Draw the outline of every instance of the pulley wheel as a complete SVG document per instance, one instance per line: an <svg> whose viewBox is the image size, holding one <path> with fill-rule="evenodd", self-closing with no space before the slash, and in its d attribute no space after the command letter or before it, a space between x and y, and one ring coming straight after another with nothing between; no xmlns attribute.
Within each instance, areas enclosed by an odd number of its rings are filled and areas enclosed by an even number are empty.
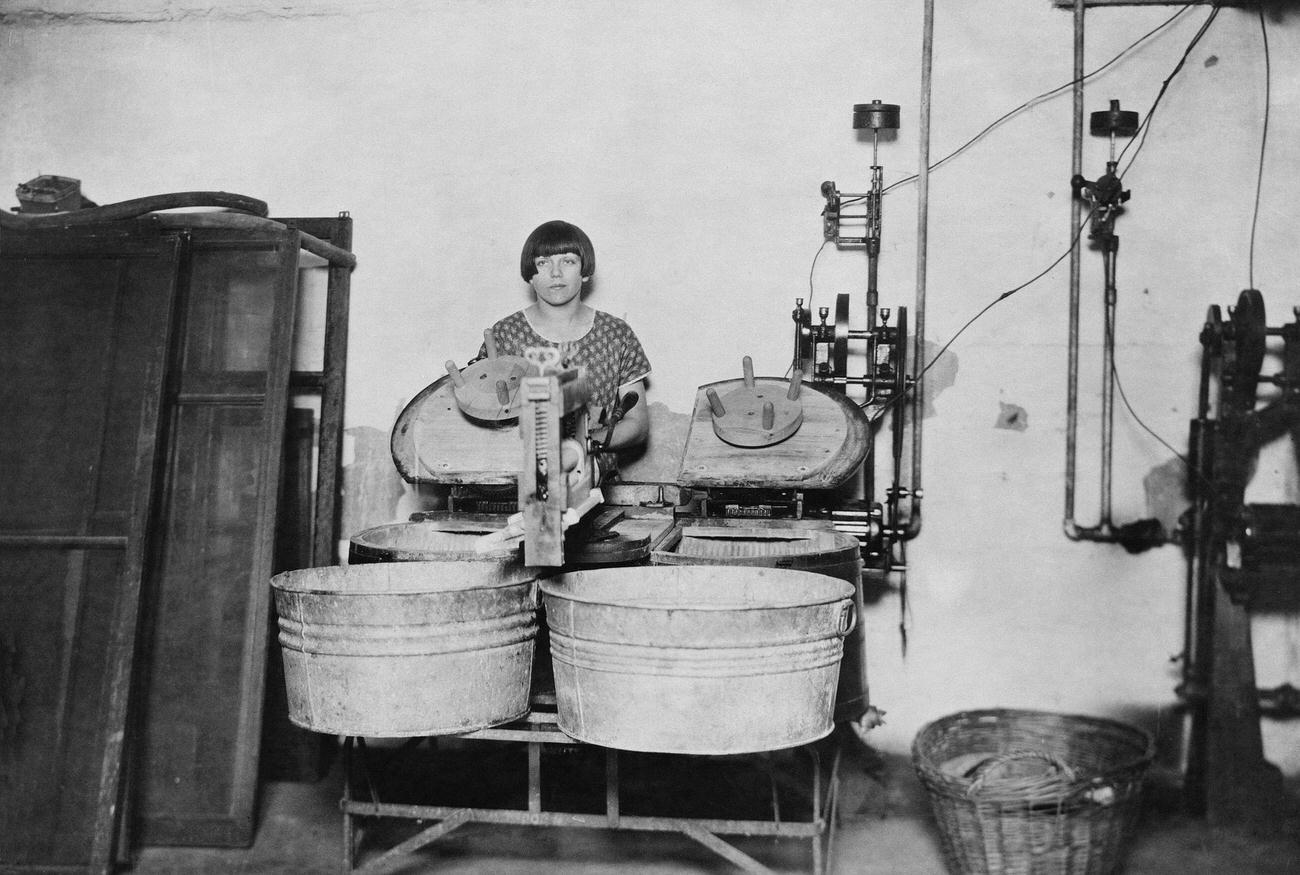
<svg viewBox="0 0 1300 875"><path fill-rule="evenodd" d="M893 422L892 447L895 458L901 458L903 447L903 427L907 418L907 406L904 402L904 394L906 390L906 371L908 340L908 316L906 307L899 307L896 323L896 332L893 395L889 403L895 408Z"/></svg>
<svg viewBox="0 0 1300 875"><path fill-rule="evenodd" d="M1140 125L1138 113L1133 111L1122 111L1118 100L1110 100L1110 110L1095 112L1090 115L1090 133L1095 136L1108 136L1112 135L1128 137L1134 136L1139 129Z"/></svg>
<svg viewBox="0 0 1300 875"><path fill-rule="evenodd" d="M846 294L839 294L836 299L834 337L831 359L832 372L835 377L847 377L848 369L847 361L848 357L850 296Z"/></svg>
<svg viewBox="0 0 1300 875"><path fill-rule="evenodd" d="M869 129L873 130L892 129L898 129L900 125L900 109L898 105L888 104L876 100L866 104L855 104L853 112L853 128L858 129Z"/></svg>
<svg viewBox="0 0 1300 875"><path fill-rule="evenodd" d="M1231 312L1235 353L1232 371L1234 392L1239 399L1242 407L1247 410L1253 409L1258 382L1264 360L1267 332L1262 294L1257 289L1245 289L1240 294L1236 305Z"/></svg>
<svg viewBox="0 0 1300 875"><path fill-rule="evenodd" d="M1204 324L1199 339L1200 344L1208 351L1214 353L1221 353L1224 331L1224 324L1222 316L1222 310L1218 304L1209 306Z"/></svg>

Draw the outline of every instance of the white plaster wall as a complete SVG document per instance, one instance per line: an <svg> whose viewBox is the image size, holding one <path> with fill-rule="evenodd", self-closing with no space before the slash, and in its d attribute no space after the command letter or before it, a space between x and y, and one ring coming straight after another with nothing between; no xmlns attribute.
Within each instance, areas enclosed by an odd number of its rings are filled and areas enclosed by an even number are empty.
<svg viewBox="0 0 1300 875"><path fill-rule="evenodd" d="M515 269L520 242L539 221L564 216L590 231L600 257L592 304L630 320L654 363L651 398L685 414L697 385L735 374L747 353L760 374L783 373L789 358L792 299L809 296L809 271L821 242L821 181L859 192L868 184L871 146L851 129L852 104L877 99L902 105L903 129L879 150L888 185L916 171L922 4L906 0L791 2L772 0L439 0L423 3L84 2L0 0L0 179L16 184L43 172L74 176L99 204L182 189L222 189L266 199L275 215L352 214L356 222L347 426L385 434L404 402L439 375L443 360L473 355L483 326L528 301ZM1065 265L994 308L954 343L955 382L930 396L934 414L925 422L925 527L910 551L908 650L902 654L896 596L869 612L874 700L890 714L876 741L900 753L923 722L964 707L1026 705L1169 721L1181 642L1183 559L1172 547L1133 557L1114 546L1071 543L1062 534L1068 286ZM1149 427L1181 452L1194 408L1199 329L1209 303L1230 304L1249 282L1249 237L1264 99L1260 25L1252 12L1225 10L1171 86L1126 183L1134 197L1121 220L1119 371L1127 397ZM927 337L941 345L992 298L1040 273L1069 246L1070 104L1066 93L1010 120L931 176ZM1045 1L937 3L932 157L943 157L1008 109L1071 78L1071 16ZM1294 15L1270 22L1273 109L1253 273L1277 325L1300 300L1294 239L1300 192L1300 23ZM1114 98L1144 115L1208 9L1194 7L1169 29L1089 84L1087 112ZM1078 520L1088 526L1096 517L1100 256L1085 254ZM903 185L886 198L880 303L911 305L916 264L916 191ZM1149 515L1141 479L1173 455L1119 410L1115 436L1114 517L1119 523ZM1176 10L1150 7L1089 12L1086 66L1096 67ZM1300 681L1300 631L1293 619L1266 620L1260 682ZM816 262L814 306L865 288L865 257L828 248ZM1284 451L1262 466L1262 488L1297 501L1294 465ZM1294 732L1268 727L1269 754L1293 775L1300 769ZM1002 403L1025 409L1025 431L994 428ZM1106 141L1086 141L1085 176L1104 171Z"/></svg>

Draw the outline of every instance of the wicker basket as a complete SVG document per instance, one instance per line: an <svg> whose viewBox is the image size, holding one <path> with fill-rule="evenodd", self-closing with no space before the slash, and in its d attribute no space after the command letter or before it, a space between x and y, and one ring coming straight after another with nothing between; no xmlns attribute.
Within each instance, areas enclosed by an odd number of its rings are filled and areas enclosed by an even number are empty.
<svg viewBox="0 0 1300 875"><path fill-rule="evenodd" d="M958 713L932 722L920 731L913 742L913 763L932 804L950 871L961 873L1005 873L1013 875L1102 875L1119 871L1123 848L1138 812L1144 774L1154 755L1154 739L1141 729L1113 720L1045 712L997 709Z"/></svg>

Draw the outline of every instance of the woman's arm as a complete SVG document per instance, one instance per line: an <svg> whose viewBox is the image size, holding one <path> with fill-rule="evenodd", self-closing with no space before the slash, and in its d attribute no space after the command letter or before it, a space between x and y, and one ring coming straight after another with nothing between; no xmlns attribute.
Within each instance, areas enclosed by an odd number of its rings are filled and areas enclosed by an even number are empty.
<svg viewBox="0 0 1300 875"><path fill-rule="evenodd" d="M638 380L627 386L620 401L636 393L636 403L626 412L616 425L611 434L604 433L604 429L597 429L594 434L598 440L610 439L605 449L616 450L631 447L644 443L648 435L649 427L648 405L646 399L646 388L644 380Z"/></svg>

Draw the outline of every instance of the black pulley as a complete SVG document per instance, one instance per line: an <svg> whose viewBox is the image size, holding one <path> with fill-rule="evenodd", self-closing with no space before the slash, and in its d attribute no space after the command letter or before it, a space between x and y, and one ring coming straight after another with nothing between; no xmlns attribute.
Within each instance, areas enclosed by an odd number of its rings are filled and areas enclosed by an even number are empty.
<svg viewBox="0 0 1300 875"><path fill-rule="evenodd" d="M845 377L848 372L848 344L850 333L849 320L850 298L849 294L839 294L836 299L835 316L835 330L831 356L832 373L836 377Z"/></svg>
<svg viewBox="0 0 1300 875"><path fill-rule="evenodd" d="M1126 111L1120 110L1120 100L1111 100L1109 110L1094 112L1090 115L1090 133L1095 136L1116 136L1131 137L1136 134L1140 126L1138 113L1133 111Z"/></svg>
<svg viewBox="0 0 1300 875"><path fill-rule="evenodd" d="M885 129L898 129L900 125L900 110L898 105L886 104L878 100L874 100L870 103L854 105L853 118L853 128L858 129L880 130Z"/></svg>
<svg viewBox="0 0 1300 875"><path fill-rule="evenodd" d="M1267 332L1264 305L1261 293L1255 289L1245 289L1240 294L1236 305L1231 312L1235 358L1232 375L1234 393L1244 409L1250 410L1254 407L1257 386L1265 356Z"/></svg>

